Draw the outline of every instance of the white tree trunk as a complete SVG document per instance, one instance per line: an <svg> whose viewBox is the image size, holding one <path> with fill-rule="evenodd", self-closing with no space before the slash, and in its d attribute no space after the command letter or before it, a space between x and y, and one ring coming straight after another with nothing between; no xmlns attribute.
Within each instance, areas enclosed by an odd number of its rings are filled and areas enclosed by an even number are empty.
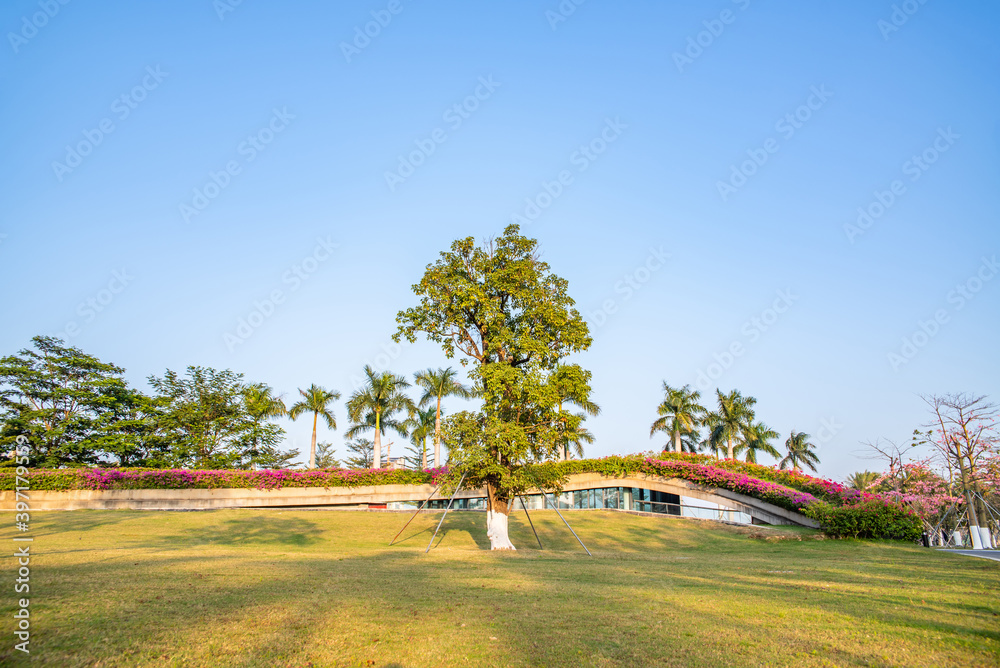
<svg viewBox="0 0 1000 668"><path fill-rule="evenodd" d="M509 540L508 531L508 515L491 510L487 510L487 535L490 541L492 550L517 550Z"/></svg>
<svg viewBox="0 0 1000 668"><path fill-rule="evenodd" d="M971 543L972 543L972 549L977 550L983 549L981 534L978 526L970 524L969 530Z"/></svg>
<svg viewBox="0 0 1000 668"><path fill-rule="evenodd" d="M983 549L993 549L994 545L993 544L991 532L989 527L980 527L981 542L983 543Z"/></svg>

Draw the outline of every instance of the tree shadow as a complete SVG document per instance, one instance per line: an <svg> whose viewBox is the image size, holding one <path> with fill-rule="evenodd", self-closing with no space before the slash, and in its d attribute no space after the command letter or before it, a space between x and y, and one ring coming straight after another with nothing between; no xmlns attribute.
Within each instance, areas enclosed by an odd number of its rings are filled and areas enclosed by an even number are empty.
<svg viewBox="0 0 1000 668"><path fill-rule="evenodd" d="M314 522L294 517L275 517L261 514L257 517L229 518L218 524L192 528L180 534L155 537L155 544L177 548L201 545L228 546L258 544L304 547L318 543L322 540L323 529Z"/></svg>
<svg viewBox="0 0 1000 668"><path fill-rule="evenodd" d="M853 644L850 629L873 625L905 635L911 649L928 634L926 609L939 605L949 613L933 631L954 642L996 652L1000 639L983 622L991 620L989 604L963 627L955 621L966 611L955 595L995 584L995 571L964 569L972 581L956 588L957 577L928 594L925 610L905 606L906 594L892 595L890 571L880 572L882 555L859 549L862 572L850 574L848 563L829 555L792 577L769 580L732 570L733 565L784 569L823 554L823 546L796 542L779 549L744 537L706 534L700 551L685 547L681 554L702 554L702 558L675 562L662 552L671 540L646 520L623 521L616 535L603 528L609 517L579 513L565 517L596 554L589 559L554 512L531 514L546 550L526 549L535 539L523 513L511 518L511 538L520 549L515 553L489 553L483 513L449 513L442 526L444 534L427 556L423 549L440 516L430 514L407 529L393 548L387 543L403 524L370 518L371 535L362 546L329 534L330 549L314 547L325 540L321 533L346 524L259 512L246 516L198 514L192 528L144 540L141 548L170 546L171 550L106 551L107 559L68 556L39 569L40 586L60 605L48 607L37 637L49 665L90 665L116 657L123 664L165 664L167 659L195 665L448 665L463 658L475 665L682 665L708 645L720 664L794 663L794 652L823 652L826 642L773 615L768 603L814 621L819 615L838 624L838 645L825 656L848 666L883 662L879 640ZM915 553L893 549L893 561L910 560L938 575L936 563ZM844 591L820 591L813 582L837 571ZM0 600L0 616L14 613L10 600ZM20 658L0 649L0 663ZM747 648L766 637L761 649ZM761 609L748 614L747 603ZM869 592L876 581L883 591Z"/></svg>

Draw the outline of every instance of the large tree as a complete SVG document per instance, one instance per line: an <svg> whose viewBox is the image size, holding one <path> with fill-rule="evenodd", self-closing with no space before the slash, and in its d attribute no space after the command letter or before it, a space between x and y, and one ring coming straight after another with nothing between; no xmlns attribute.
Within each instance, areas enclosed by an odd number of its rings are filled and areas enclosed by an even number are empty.
<svg viewBox="0 0 1000 668"><path fill-rule="evenodd" d="M493 549L515 549L508 537L508 518L514 496L532 488L554 488L561 479L548 467L532 467L538 456L556 458L559 453L561 426L571 413L559 409L560 391L550 377L561 359L591 346L588 328L567 292L567 281L551 273L537 255L537 241L522 236L517 225L508 226L502 237L477 246L474 237L457 240L426 271L420 282L412 287L421 303L398 314L399 327L394 339L405 337L413 343L418 333L439 344L449 358L460 352L463 365L473 364L470 376L483 405L481 411L457 413L446 420L443 433L450 446L453 478L464 475L469 487L485 487L487 499L487 533Z"/></svg>
<svg viewBox="0 0 1000 668"><path fill-rule="evenodd" d="M394 431L403 437L407 437L406 418L398 419L397 414L404 411L407 417L412 416L416 409L412 400L404 393L404 389L410 386L406 379L387 371L377 372L369 364L363 368L366 379L364 386L353 393L347 403L348 417L354 423L345 434L349 439L367 431L373 431L374 464L376 469L381 467L381 438L389 430ZM392 452L387 452L388 459Z"/></svg>
<svg viewBox="0 0 1000 668"><path fill-rule="evenodd" d="M468 399L474 396L473 391L458 380L458 372L450 367L434 369L429 368L415 374L415 384L425 391L418 402L421 409L434 401L436 405L434 433L434 458L435 466L441 466L443 461L441 450L441 430L442 400L450 396L456 396L461 398Z"/></svg>
<svg viewBox="0 0 1000 668"><path fill-rule="evenodd" d="M144 403L142 396L128 388L122 377L123 369L85 353L78 348L66 346L62 340L47 336L37 336L32 339L33 347L0 359L0 445L11 447L19 435L31 441L30 465L34 466L55 467L66 465L88 465L98 463L109 445L122 442L122 436L115 431L118 417L129 413L138 418ZM131 464L130 455L123 452L124 460Z"/></svg>
<svg viewBox="0 0 1000 668"><path fill-rule="evenodd" d="M664 380L663 385L664 399L657 408L658 418L652 424L650 430L650 438L658 431L665 432L670 436L674 446L674 452L681 453L684 436L690 437L697 433L708 411L699 403L700 397L700 392L691 389L689 385L679 388L670 387Z"/></svg>
<svg viewBox="0 0 1000 668"><path fill-rule="evenodd" d="M1000 459L1000 439L997 422L1000 417L1000 408L985 396L962 393L923 396L934 418L924 426L929 430L915 440L915 444L929 444L946 467L951 478L957 482L960 492L965 499L970 528L970 534L974 547L989 547L993 537L988 535L989 514L981 499L982 494L997 491L990 482Z"/></svg>
<svg viewBox="0 0 1000 668"><path fill-rule="evenodd" d="M251 465L247 456L247 433L252 423L244 402L245 383L241 374L226 370L189 366L184 377L168 369L162 378L151 376L147 380L157 393L162 407L161 426L172 440L171 455L177 465L194 468L235 468Z"/></svg>
<svg viewBox="0 0 1000 668"><path fill-rule="evenodd" d="M744 396L736 389L725 395L718 388L716 392L718 406L716 411L711 412L704 418L709 430L707 443L717 453L725 447L727 459L734 459L736 446L742 443L746 430L752 425L755 416L754 407L756 401L755 397Z"/></svg>
<svg viewBox="0 0 1000 668"><path fill-rule="evenodd" d="M94 440L102 454L120 467L143 467L166 468L175 464L172 433L164 423L164 399L152 398L132 388L127 388L116 393L115 400L109 411L103 413L97 423L99 428L94 435Z"/></svg>
<svg viewBox="0 0 1000 668"><path fill-rule="evenodd" d="M334 390L328 391L323 387L313 384L306 390L298 389L302 398L291 407L288 412L289 417L293 420L297 419L301 414L312 413L313 419L309 463L309 468L316 468L317 421L321 416L329 429L336 429L336 421L331 404L340 398L340 393Z"/></svg>

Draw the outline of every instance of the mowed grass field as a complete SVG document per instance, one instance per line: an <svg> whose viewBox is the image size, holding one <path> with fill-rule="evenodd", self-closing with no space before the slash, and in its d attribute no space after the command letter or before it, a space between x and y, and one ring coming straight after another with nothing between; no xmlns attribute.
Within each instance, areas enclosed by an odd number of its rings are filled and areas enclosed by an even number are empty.
<svg viewBox="0 0 1000 668"><path fill-rule="evenodd" d="M809 530L784 531L600 511L565 513L594 556L588 557L552 511L531 513L545 548L539 551L522 512L511 517L516 554L489 552L482 513L450 513L430 554L423 553L440 513L420 515L392 548L387 544L409 515L371 512L245 509L201 512L82 511L33 513L31 577L31 666L993 666L1000 665L1000 563L890 543L820 540ZM4 618L0 665L29 665L13 648L14 558L0 561L0 617ZM0 538L10 547L14 532L4 526Z"/></svg>

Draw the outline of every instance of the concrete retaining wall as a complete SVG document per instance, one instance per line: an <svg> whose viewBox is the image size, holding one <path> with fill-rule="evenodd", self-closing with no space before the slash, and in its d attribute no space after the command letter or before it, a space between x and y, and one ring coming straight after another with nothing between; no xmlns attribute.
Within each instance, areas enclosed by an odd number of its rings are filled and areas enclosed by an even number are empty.
<svg viewBox="0 0 1000 668"><path fill-rule="evenodd" d="M107 509L166 510L196 510L257 507L324 506L343 508L365 508L390 502L423 501L434 491L433 485L380 485L363 487L303 488L287 488L275 490L245 489L189 489L28 491L31 511L52 510ZM758 521L769 524L789 524L818 527L816 522L798 513L735 492L702 486L680 479L641 475L613 478L594 473L570 475L563 491L574 491L605 487L641 487L652 490L696 498L748 514ZM0 510L15 510L15 491L0 491ZM456 498L477 498L485 495L482 490L461 490Z"/></svg>

